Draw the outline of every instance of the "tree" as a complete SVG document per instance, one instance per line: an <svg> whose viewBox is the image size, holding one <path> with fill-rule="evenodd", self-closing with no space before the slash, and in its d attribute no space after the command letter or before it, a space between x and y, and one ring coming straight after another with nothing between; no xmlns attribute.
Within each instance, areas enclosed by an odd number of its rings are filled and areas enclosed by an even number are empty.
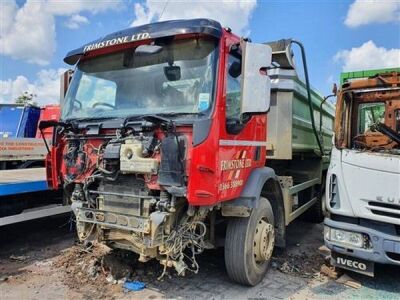
<svg viewBox="0 0 400 300"><path fill-rule="evenodd" d="M30 93L26 91L24 93L15 99L15 103L17 104L28 105L37 105L37 102L33 101L33 100L36 96L36 94Z"/></svg>

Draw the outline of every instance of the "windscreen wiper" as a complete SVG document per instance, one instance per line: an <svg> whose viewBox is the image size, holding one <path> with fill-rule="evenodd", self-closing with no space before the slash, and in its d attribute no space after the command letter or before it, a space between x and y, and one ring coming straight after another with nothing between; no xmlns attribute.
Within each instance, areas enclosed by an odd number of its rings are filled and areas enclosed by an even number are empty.
<svg viewBox="0 0 400 300"><path fill-rule="evenodd" d="M143 119L143 117L144 115L133 114L135 115L129 115L125 117L123 121L121 126L123 127L127 127L126 126L129 122Z"/></svg>
<svg viewBox="0 0 400 300"><path fill-rule="evenodd" d="M166 124L171 123L172 120L171 117L175 117L187 115L204 115L204 113L200 112L194 113L196 112L171 112L169 113L162 113L150 114L138 115L138 114L125 117L125 118L122 125L124 127L131 121L139 120L141 119L149 122L155 124Z"/></svg>
<svg viewBox="0 0 400 300"><path fill-rule="evenodd" d="M392 140L396 142L396 143L400 145L400 134L399 134L395 131L383 123L379 122L378 122L371 125L370 128L373 131L377 131L387 136Z"/></svg>
<svg viewBox="0 0 400 300"><path fill-rule="evenodd" d="M120 117L100 117L96 116L98 117L93 117L79 118L75 118L67 119L63 122L67 123L71 123L86 122L93 122L106 120L117 119Z"/></svg>
<svg viewBox="0 0 400 300"><path fill-rule="evenodd" d="M158 113L155 115L162 116L167 116L174 117L188 115L198 115L202 116L205 115L204 112L168 112L170 113L164 112L166 113Z"/></svg>
<svg viewBox="0 0 400 300"><path fill-rule="evenodd" d="M186 112L171 112L169 113L159 113L146 115L142 116L143 119L154 124L160 125L163 124L168 126L175 127L175 123L173 120L173 118L186 115L204 115L204 113Z"/></svg>

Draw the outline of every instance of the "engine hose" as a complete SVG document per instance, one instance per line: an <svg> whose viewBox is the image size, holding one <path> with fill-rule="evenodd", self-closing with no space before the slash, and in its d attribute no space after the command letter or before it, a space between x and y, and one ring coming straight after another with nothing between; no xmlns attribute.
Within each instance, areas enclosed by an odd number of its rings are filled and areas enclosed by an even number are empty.
<svg viewBox="0 0 400 300"><path fill-rule="evenodd" d="M318 145L320 151L320 155L323 156L324 154L323 146L318 133L315 123L314 115L313 106L311 95L311 90L309 80L307 64L306 59L305 49L302 43L296 40L291 40L291 43L297 44L300 48L302 57L302 61L303 65L305 79L306 83L307 95L309 106L310 115L312 128ZM321 109L320 114L322 114L322 110Z"/></svg>

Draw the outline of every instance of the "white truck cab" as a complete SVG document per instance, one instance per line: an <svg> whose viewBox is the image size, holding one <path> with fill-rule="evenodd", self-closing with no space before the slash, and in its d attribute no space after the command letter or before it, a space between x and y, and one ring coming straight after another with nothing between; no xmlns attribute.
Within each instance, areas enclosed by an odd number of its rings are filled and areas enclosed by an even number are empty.
<svg viewBox="0 0 400 300"><path fill-rule="evenodd" d="M373 276L374 272L374 263L378 263L400 265L400 72L378 72L375 76L362 79L354 79L343 83L338 95L335 125L335 140L326 182L326 207L329 215L325 218L324 238L326 246L332 250L332 265Z"/></svg>

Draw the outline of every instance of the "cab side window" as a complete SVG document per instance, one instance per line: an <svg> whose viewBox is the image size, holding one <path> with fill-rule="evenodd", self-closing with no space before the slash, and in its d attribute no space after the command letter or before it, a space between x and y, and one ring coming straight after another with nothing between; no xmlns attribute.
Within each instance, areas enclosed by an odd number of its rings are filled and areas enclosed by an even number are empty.
<svg viewBox="0 0 400 300"><path fill-rule="evenodd" d="M241 60L237 57L229 54L228 63L227 81L226 94L226 128L229 134L233 134L238 133L241 129L240 115L241 103L241 77L242 79L241 70Z"/></svg>

